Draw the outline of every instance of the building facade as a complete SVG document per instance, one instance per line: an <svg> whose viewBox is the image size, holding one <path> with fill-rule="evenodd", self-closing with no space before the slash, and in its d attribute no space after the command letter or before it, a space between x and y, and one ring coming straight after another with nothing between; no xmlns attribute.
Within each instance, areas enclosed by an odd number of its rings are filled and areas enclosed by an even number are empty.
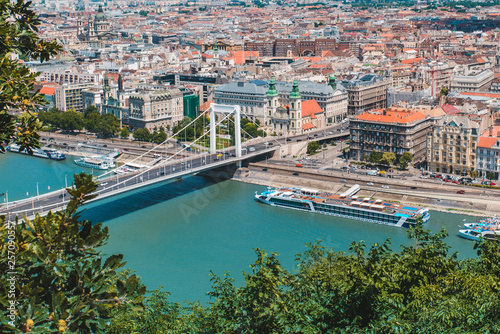
<svg viewBox="0 0 500 334"><path fill-rule="evenodd" d="M85 106L83 101L82 92L93 84L89 83L81 83L79 84L67 84L59 85L55 90L55 107L62 111L66 111L71 108L74 108L78 112L82 112Z"/></svg>
<svg viewBox="0 0 500 334"><path fill-rule="evenodd" d="M110 24L107 19L106 15L104 13L101 5L99 5L98 13L94 17L87 20L86 25L84 23L81 19L78 19L77 24L77 38L81 41L90 42L95 41L104 40L117 37L117 34L112 33L110 30Z"/></svg>
<svg viewBox="0 0 500 334"><path fill-rule="evenodd" d="M468 175L471 171L476 170L476 163L477 157L476 150L479 138L480 125L465 116L446 116L436 122L432 131L428 134L427 141L427 167L429 171L447 173L461 175Z"/></svg>
<svg viewBox="0 0 500 334"><path fill-rule="evenodd" d="M172 89L168 90L156 91L147 90L134 93L129 96L129 116L128 120L130 129L145 128L152 131L161 127L166 128L168 127L173 128L177 123L183 119L183 93L178 89Z"/></svg>
<svg viewBox="0 0 500 334"><path fill-rule="evenodd" d="M450 89L456 91L488 91L492 82L494 78L494 73L490 70L486 70L481 72L474 75L466 76L456 76L451 79Z"/></svg>
<svg viewBox="0 0 500 334"><path fill-rule="evenodd" d="M350 120L350 155L352 159L363 161L373 151L381 153L390 152L394 153L397 159L406 152L412 153L415 162L425 161L426 153L426 143L427 133L431 131L432 123L432 119L420 112L410 109L401 109L391 108L389 109L377 109L365 112Z"/></svg>
<svg viewBox="0 0 500 334"><path fill-rule="evenodd" d="M350 115L354 115L367 110L386 108L387 92L387 87L389 84L389 80L385 77L375 74L363 74L365 75L360 75L350 80L342 80L341 83L348 93L348 112Z"/></svg>
<svg viewBox="0 0 500 334"><path fill-rule="evenodd" d="M479 177L486 178L488 173L492 173L495 180L500 180L500 127L492 127L485 131L479 139L477 147L477 170L479 174Z"/></svg>

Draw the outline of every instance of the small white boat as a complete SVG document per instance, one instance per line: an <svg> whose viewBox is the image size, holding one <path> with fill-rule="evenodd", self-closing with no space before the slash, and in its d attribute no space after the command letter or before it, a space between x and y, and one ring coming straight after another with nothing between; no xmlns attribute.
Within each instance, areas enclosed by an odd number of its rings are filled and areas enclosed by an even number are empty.
<svg viewBox="0 0 500 334"><path fill-rule="evenodd" d="M500 230L498 229L484 230L479 229L475 228L477 229L467 229L459 230L459 236L466 239L477 241L481 238L500 241Z"/></svg>

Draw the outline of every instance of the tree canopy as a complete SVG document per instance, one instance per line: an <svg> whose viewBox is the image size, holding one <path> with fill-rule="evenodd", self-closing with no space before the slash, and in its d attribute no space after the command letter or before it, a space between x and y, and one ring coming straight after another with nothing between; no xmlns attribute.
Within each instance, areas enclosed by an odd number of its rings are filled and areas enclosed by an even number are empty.
<svg viewBox="0 0 500 334"><path fill-rule="evenodd" d="M408 152L404 152L402 156L399 159L399 163L401 170L405 170L408 166L413 160L413 156L412 154Z"/></svg>
<svg viewBox="0 0 500 334"><path fill-rule="evenodd" d="M34 92L34 84L38 73L31 73L29 69L11 55L15 55L24 60L34 60L47 61L61 49L55 40L47 41L39 38L37 34L40 23L36 13L30 9L31 3L23 0L14 1L6 0L0 0L0 151L5 152L4 144L13 141L21 146L20 150L27 149L31 154L32 148L40 147L40 138L37 132L40 128L37 119L38 105L45 104L44 95ZM21 122L16 123L14 118L7 112L17 110L30 113L30 117L23 118Z"/></svg>

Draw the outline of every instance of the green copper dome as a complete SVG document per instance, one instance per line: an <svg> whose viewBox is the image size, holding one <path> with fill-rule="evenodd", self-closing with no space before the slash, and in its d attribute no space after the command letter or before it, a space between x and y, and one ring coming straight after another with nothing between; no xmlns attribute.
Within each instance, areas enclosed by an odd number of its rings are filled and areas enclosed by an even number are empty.
<svg viewBox="0 0 500 334"><path fill-rule="evenodd" d="M332 87L333 90L336 90L337 85L336 84L336 79L334 75L332 74L329 79L328 85Z"/></svg>
<svg viewBox="0 0 500 334"><path fill-rule="evenodd" d="M267 92L267 96L269 97L278 96L278 93L275 84L274 78L271 78L270 82L269 83L269 88Z"/></svg>
<svg viewBox="0 0 500 334"><path fill-rule="evenodd" d="M292 90L290 94L290 98L293 99L300 99L301 97L298 87L298 83L297 80L294 80Z"/></svg>
<svg viewBox="0 0 500 334"><path fill-rule="evenodd" d="M218 51L217 39L215 39L215 44L213 50L214 52L218 52L219 50Z"/></svg>

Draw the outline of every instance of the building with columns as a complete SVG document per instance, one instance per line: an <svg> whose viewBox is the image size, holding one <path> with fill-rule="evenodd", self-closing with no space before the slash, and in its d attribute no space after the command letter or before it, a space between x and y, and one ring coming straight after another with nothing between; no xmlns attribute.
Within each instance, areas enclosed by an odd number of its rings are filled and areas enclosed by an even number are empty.
<svg viewBox="0 0 500 334"><path fill-rule="evenodd" d="M110 23L109 23L101 5L99 5L98 13L93 18L89 17L85 24L81 19L78 19L77 24L77 37L80 41L89 42L96 41L105 40L117 37L117 34L110 31Z"/></svg>

